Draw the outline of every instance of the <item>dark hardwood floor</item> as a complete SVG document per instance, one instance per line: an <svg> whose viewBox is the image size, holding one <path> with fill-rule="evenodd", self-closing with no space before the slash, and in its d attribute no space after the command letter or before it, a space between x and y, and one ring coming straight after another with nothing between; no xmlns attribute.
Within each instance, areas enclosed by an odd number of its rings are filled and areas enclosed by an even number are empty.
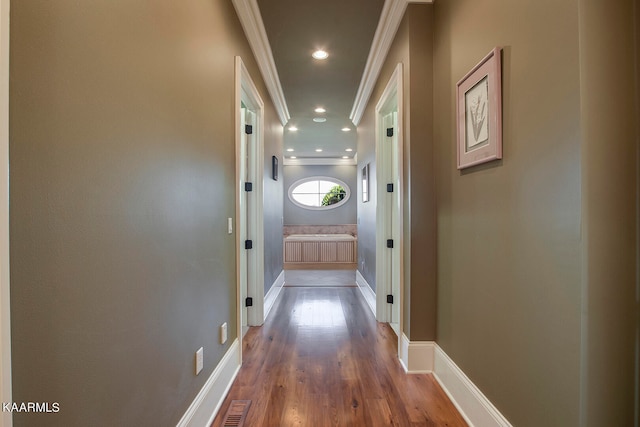
<svg viewBox="0 0 640 427"><path fill-rule="evenodd" d="M430 374L405 374L397 358L397 338L388 325L377 323L356 287L284 287L277 303L263 326L250 328L243 341L243 365L213 424L214 427L221 427L224 414L232 400L252 400L245 426L466 426L465 422L434 379Z"/></svg>

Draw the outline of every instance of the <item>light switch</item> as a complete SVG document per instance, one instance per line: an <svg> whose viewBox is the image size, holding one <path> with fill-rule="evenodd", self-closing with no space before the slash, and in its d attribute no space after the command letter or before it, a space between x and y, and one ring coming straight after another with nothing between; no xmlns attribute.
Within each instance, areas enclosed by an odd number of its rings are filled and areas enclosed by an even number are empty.
<svg viewBox="0 0 640 427"><path fill-rule="evenodd" d="M196 352L195 359L195 372L197 376L200 373L203 368L203 349L202 347Z"/></svg>
<svg viewBox="0 0 640 427"><path fill-rule="evenodd" d="M227 339L227 324L225 321L220 327L220 344L222 344L226 343Z"/></svg>

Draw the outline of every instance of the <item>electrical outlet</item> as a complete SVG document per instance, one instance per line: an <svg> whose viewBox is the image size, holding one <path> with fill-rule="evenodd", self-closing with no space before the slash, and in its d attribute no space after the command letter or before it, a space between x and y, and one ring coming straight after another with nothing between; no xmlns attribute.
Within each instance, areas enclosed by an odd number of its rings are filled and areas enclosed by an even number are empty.
<svg viewBox="0 0 640 427"><path fill-rule="evenodd" d="M203 349L202 347L196 352L195 357L195 374L197 375L202 371L203 367Z"/></svg>
<svg viewBox="0 0 640 427"><path fill-rule="evenodd" d="M225 321L220 327L220 343L223 344L227 341L227 324Z"/></svg>

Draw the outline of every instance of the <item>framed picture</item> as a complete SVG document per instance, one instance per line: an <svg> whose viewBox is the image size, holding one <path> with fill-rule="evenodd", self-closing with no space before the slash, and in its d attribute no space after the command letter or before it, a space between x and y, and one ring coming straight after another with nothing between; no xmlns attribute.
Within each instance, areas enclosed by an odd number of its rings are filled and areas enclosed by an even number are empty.
<svg viewBox="0 0 640 427"><path fill-rule="evenodd" d="M501 85L501 47L496 47L457 83L456 97L457 127L457 168L461 169L502 158L502 108Z"/></svg>
<svg viewBox="0 0 640 427"><path fill-rule="evenodd" d="M368 202L369 200L369 163L367 163L362 169L362 201L364 202Z"/></svg>
<svg viewBox="0 0 640 427"><path fill-rule="evenodd" d="M278 180L278 159L276 156L272 156L272 179L276 181Z"/></svg>

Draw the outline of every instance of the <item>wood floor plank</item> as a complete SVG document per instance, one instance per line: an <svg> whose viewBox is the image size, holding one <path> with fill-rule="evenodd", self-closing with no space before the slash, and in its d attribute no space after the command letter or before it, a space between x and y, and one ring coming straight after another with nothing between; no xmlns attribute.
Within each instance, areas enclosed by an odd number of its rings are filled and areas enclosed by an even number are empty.
<svg viewBox="0 0 640 427"><path fill-rule="evenodd" d="M366 399L367 410L366 413L367 426L376 427L387 427L389 426L398 425L394 419L390 408L387 401L384 399Z"/></svg>
<svg viewBox="0 0 640 427"><path fill-rule="evenodd" d="M243 340L243 365L212 426L220 427L223 415L232 400L252 400L246 420L247 426L390 426L466 426L465 422L432 376L427 374L409 375L405 374L397 358L397 339L390 326L376 322L357 288L341 287L286 287L281 294L264 326L250 328Z"/></svg>

